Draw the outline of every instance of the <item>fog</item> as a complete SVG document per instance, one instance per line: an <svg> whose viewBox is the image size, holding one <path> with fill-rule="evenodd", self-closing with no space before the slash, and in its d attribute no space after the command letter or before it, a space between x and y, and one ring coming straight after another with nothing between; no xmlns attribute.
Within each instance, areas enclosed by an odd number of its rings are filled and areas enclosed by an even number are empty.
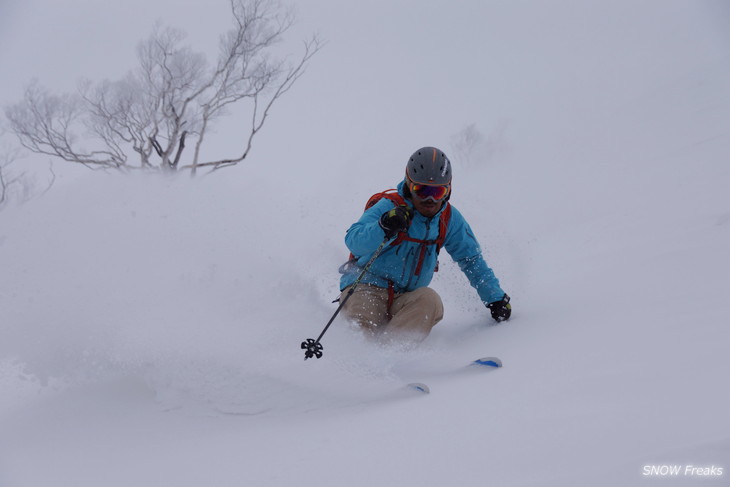
<svg viewBox="0 0 730 487"><path fill-rule="evenodd" d="M727 323L730 151L730 11L721 1L521 1L511 2L300 2L297 22L277 51L296 58L302 40L316 32L326 43L293 89L276 105L249 158L238 166L193 180L139 174L127 178L54 162L57 179L50 191L21 206L6 206L0 213L0 484L12 487L51 485L350 485L643 485L650 465L715 466L725 471L707 485L724 481L728 458ZM453 203L469 221L515 310L510 322L496 326L456 265L444 254L433 286L445 300L446 318L417 350L373 346L339 318L324 339L325 357L303 362L299 341L316 336L334 311L339 266L348 255L342 237L370 195L399 183L409 154L425 144L441 147L454 161ZM0 103L14 103L33 77L53 90L72 91L79 79L117 78L135 65L134 48L159 19L188 32L191 44L214 57L219 34L228 27L226 3L131 1L121 4L7 0L0 5ZM236 111L217 125L211 151L237 151L247 127ZM487 354L500 357L506 366L484 374L463 373L465 363ZM411 380L429 384L429 396L409 395L402 386ZM20 162L43 173L49 158L26 154ZM469 126L479 141L469 148L457 141ZM681 476L672 485L696 485L697 477Z"/></svg>

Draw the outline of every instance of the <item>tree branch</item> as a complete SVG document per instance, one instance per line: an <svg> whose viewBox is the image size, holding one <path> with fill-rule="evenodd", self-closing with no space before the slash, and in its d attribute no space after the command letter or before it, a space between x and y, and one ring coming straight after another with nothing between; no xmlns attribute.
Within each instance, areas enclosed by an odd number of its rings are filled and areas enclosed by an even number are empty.
<svg viewBox="0 0 730 487"><path fill-rule="evenodd" d="M190 170L194 175L199 167L217 169L234 165L244 160L250 153L255 136L263 127L275 102L283 96L303 74L310 59L322 47L316 36L305 43L304 54L294 66L286 68L284 62L273 58L273 48L294 23L294 16L281 8L276 0L229 0L233 27L221 37L218 62L210 69L204 57L185 45L183 32L157 25L150 36L137 47L139 66L117 82L104 81L95 85L86 82L76 95L51 95L36 83L30 83L22 101L5 109L13 131L27 150L96 168L134 169L132 159L139 159L139 169ZM242 152L237 156L201 163L207 131L232 106L250 102L251 118ZM195 147L190 161L184 165L185 147L193 139Z"/></svg>
<svg viewBox="0 0 730 487"><path fill-rule="evenodd" d="M173 168L177 168L181 155L185 147L185 139L187 135L187 131L183 131L180 137L179 142L178 149L173 163L172 164Z"/></svg>

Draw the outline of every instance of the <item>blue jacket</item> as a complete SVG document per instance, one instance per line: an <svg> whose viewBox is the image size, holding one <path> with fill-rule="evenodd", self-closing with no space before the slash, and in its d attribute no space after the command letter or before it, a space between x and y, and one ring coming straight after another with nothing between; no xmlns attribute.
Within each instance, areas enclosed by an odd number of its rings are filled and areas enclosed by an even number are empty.
<svg viewBox="0 0 730 487"><path fill-rule="evenodd" d="M430 285L437 262L436 245L427 245L426 252L419 276L415 273L421 250L422 243L403 241L396 246L387 245L363 278L361 282L387 288L389 280L393 282L395 292L406 292ZM458 210L452 204L450 221L443 247L458 264L485 304L501 300L505 293L500 287L498 280L483 258L480 246L470 227ZM340 286L341 290L353 284L370 258L385 238L384 232L379 225L380 216L394 207L394 203L384 197L372 207L364 212L361 218L348 229L345 239L345 243L357 260L355 264L343 266ZM409 237L422 240L434 240L438 238L440 213L429 219L414 210L414 216L408 232ZM398 193L403 196L404 181L398 185ZM412 207L412 202L406 198L406 203Z"/></svg>

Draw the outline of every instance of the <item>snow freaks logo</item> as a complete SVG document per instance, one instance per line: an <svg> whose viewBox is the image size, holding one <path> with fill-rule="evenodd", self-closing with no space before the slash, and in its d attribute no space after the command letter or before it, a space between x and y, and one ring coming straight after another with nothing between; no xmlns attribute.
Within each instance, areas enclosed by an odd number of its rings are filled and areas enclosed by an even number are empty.
<svg viewBox="0 0 730 487"><path fill-rule="evenodd" d="M643 465L642 475L649 477L722 477L724 473L724 467L713 466L675 465Z"/></svg>

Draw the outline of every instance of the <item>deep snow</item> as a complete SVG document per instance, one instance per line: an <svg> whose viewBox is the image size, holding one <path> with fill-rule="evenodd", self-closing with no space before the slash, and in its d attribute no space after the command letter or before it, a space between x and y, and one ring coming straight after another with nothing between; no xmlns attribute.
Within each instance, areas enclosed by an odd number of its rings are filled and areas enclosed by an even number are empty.
<svg viewBox="0 0 730 487"><path fill-rule="evenodd" d="M456 266L444 255L433 285L444 298L447 316L423 345L414 351L371 346L339 319L324 338L325 357L303 362L300 341L318 334L334 310L339 266L347 255L342 236L371 193L397 184L409 152L430 142L450 151L450 121L405 128L396 104L392 121L373 117L367 95L335 88L355 76L340 69L353 40L339 37L343 25L333 13L330 49L291 95L310 99L277 115L250 163L197 180L86 174L21 207L0 212L0 486L397 485L728 485L730 474L730 394L727 387L730 202L726 194L730 177L730 54L720 5L712 2L649 2L638 10L633 3L534 2L525 15L507 4L471 5L472 14L513 21L478 36L465 18L463 33L475 44L508 33L517 44L506 43L487 91L477 82L437 103L483 107L482 126L507 126L467 161L454 159L454 203L471 223L502 285L513 296L514 318L496 327ZM300 110L321 96L348 100L365 114L349 129L332 125L324 141ZM718 466L725 470L721 477L645 478L645 465ZM506 367L484 373L448 373L483 355L501 356ZM429 383L431 395L404 394L401 386L412 379ZM459 22L459 15L437 9L423 18ZM336 101L322 106L321 120L336 123ZM398 56L415 48L408 39L396 44ZM473 108L448 116L468 124ZM353 28L357 33L374 13L368 9ZM334 85L323 93L313 89L325 79ZM382 26L387 34L399 24L392 19ZM419 91L437 97L436 85Z"/></svg>

